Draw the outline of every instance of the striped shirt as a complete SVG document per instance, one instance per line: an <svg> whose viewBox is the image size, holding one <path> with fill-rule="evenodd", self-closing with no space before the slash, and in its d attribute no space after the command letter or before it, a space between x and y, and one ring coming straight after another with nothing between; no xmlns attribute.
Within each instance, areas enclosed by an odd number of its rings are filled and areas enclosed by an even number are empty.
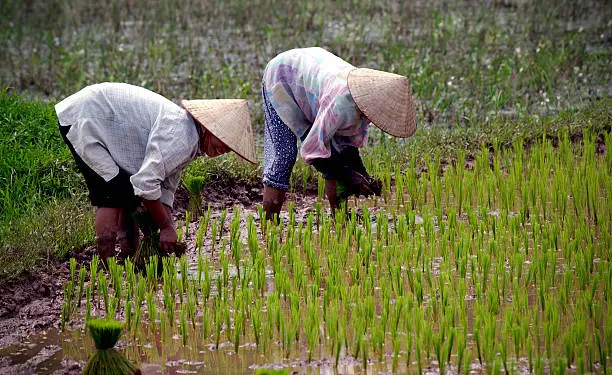
<svg viewBox="0 0 612 375"><path fill-rule="evenodd" d="M263 84L266 96L282 120L302 142L300 153L303 159L309 163L318 158L330 158L332 147L341 152L346 146L361 147L367 143L368 121L360 115L349 91L347 82L348 74L355 67L331 53L321 48L313 47L312 48L294 49L281 53L268 63L263 76Z"/></svg>
<svg viewBox="0 0 612 375"><path fill-rule="evenodd" d="M120 168L132 175L130 179L136 196L149 200L161 200L164 204L172 206L183 168L196 157L199 149L199 136L193 119L186 110L162 96L144 88L122 83L102 83L89 86L70 96L56 105L55 109L61 126L71 126L67 137L77 153L89 167L107 181L118 175Z"/></svg>

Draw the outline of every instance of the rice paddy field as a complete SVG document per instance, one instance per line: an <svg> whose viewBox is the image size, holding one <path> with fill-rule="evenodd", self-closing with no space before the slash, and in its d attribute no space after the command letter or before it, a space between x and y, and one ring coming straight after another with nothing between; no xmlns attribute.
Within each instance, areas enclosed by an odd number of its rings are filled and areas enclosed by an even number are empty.
<svg viewBox="0 0 612 375"><path fill-rule="evenodd" d="M120 320L124 326L116 349L146 374L254 374L279 373L313 374L466 373L605 374L612 364L612 311L607 307L612 295L612 101L611 41L612 7L608 2L563 0L422 2L370 1L226 1L160 0L143 3L119 0L101 4L85 0L2 2L0 65L0 197L0 373L80 373L95 349L85 325L99 318ZM170 98L248 98L261 162L263 118L260 77L267 61L283 50L316 45L326 48L354 64L408 75L417 107L419 130L410 140L395 140L371 128L369 144L361 151L368 171L383 182L382 197L352 198L334 216L323 198L323 179L299 160L292 176L292 191L278 224L261 219L261 166L247 166L232 155L193 162L185 172L175 208L179 235L188 247L184 257L152 258L144 268L112 261L104 268L93 250L92 214L82 181L57 131L52 104L88 84L104 81L121 81L144 86Z"/></svg>

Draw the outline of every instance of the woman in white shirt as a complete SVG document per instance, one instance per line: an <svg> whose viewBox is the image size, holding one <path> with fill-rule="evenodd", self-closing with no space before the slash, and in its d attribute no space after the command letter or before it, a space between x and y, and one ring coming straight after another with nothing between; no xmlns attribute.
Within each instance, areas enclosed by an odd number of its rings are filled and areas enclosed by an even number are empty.
<svg viewBox="0 0 612 375"><path fill-rule="evenodd" d="M61 134L71 151L88 187L90 201L96 208L95 226L98 251L102 260L114 255L115 244L118 238L122 256L131 255L137 246L138 233L130 218L133 211L142 203L160 230L160 248L170 252L178 239L171 213L175 192L178 186L182 170L199 155L214 157L232 150L251 163L256 163L253 138L247 102L241 99L181 101L181 106L147 89L123 83L102 83L89 86L63 100L55 106Z"/></svg>

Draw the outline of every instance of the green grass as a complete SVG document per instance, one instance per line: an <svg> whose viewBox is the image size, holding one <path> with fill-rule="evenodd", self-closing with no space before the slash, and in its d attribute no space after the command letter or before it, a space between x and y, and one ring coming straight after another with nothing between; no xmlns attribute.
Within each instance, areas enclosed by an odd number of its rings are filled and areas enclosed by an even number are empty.
<svg viewBox="0 0 612 375"><path fill-rule="evenodd" d="M91 209L83 205L84 195L84 183L76 171L69 150L63 143L58 131L53 106L36 101L31 102L2 90L0 94L0 174L0 263L4 264L0 271L0 280L17 275L43 260L52 260L65 257L72 249L89 243L93 238Z"/></svg>

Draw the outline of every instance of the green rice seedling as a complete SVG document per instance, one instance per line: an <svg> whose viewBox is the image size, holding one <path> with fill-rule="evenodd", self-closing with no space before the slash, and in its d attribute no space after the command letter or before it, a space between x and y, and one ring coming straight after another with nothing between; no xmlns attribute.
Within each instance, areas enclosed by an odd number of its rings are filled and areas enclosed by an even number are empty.
<svg viewBox="0 0 612 375"><path fill-rule="evenodd" d="M181 221L177 221L177 242L179 242L183 241L183 230L184 232L183 222Z"/></svg>
<svg viewBox="0 0 612 375"><path fill-rule="evenodd" d="M364 344L362 345L361 346L362 364L363 369L366 370L367 370L367 365L369 356L368 351L368 345ZM364 335L365 337L365 332Z"/></svg>
<svg viewBox="0 0 612 375"><path fill-rule="evenodd" d="M363 334L366 330L366 323L362 320L364 319L358 319L357 324L354 326L353 335L354 344L353 357L357 359L361 351L361 347L363 344L363 340L364 336Z"/></svg>
<svg viewBox="0 0 612 375"><path fill-rule="evenodd" d="M202 336L204 340L207 340L210 335L210 330L209 332L210 326L210 320L208 307L205 303L202 307Z"/></svg>
<svg viewBox="0 0 612 375"><path fill-rule="evenodd" d="M161 339L162 343L165 343L167 339L167 335L168 333L166 320L167 322L167 317L166 312L162 310L159 314L159 319L160 331Z"/></svg>
<svg viewBox="0 0 612 375"><path fill-rule="evenodd" d="M86 268L82 265L79 270L78 287L78 291L76 296L77 300L77 307L80 307L81 303L81 300L83 296L84 290L84 284L87 272Z"/></svg>
<svg viewBox="0 0 612 375"><path fill-rule="evenodd" d="M238 313L234 315L234 329L233 331L234 335L233 339L234 347L234 353L238 353L239 346L240 340L240 336L242 332L244 323L244 318L242 314Z"/></svg>
<svg viewBox="0 0 612 375"><path fill-rule="evenodd" d="M91 317L92 307L92 294L91 289L92 291L91 285L87 285L85 289L86 301L86 305L85 322L89 321Z"/></svg>
<svg viewBox="0 0 612 375"><path fill-rule="evenodd" d="M211 251L211 255L214 254L215 245L217 242L218 226L218 222L217 220L213 220L211 228L211 236L212 240Z"/></svg>
<svg viewBox="0 0 612 375"><path fill-rule="evenodd" d="M188 265L186 256L182 256L180 262L180 270L181 277L177 279L177 283L181 304L183 301L183 296L185 293L187 289L189 284L188 281Z"/></svg>
<svg viewBox="0 0 612 375"><path fill-rule="evenodd" d="M205 178L202 176L188 175L183 178L183 182L185 186L189 192L189 209L199 215L202 207L202 189L205 184Z"/></svg>
<svg viewBox="0 0 612 375"><path fill-rule="evenodd" d="M292 201L288 203L287 207L287 211L289 218L289 227L287 228L294 228L296 223L295 203ZM282 230L280 230L279 233L282 233Z"/></svg>
<svg viewBox="0 0 612 375"><path fill-rule="evenodd" d="M459 374L464 370L464 363L466 355L467 339L467 325L463 325L463 331L458 334L457 343L457 370ZM469 371L463 373L467 374ZM449 351L450 356L451 351Z"/></svg>
<svg viewBox="0 0 612 375"><path fill-rule="evenodd" d="M103 298L105 313L108 314L109 310L109 304L110 302L109 293L106 275L102 272L100 272L98 276L98 295L103 297Z"/></svg>
<svg viewBox="0 0 612 375"><path fill-rule="evenodd" d="M204 259L203 255L201 251L198 251L197 264L197 283L201 288L202 279L202 275L204 271Z"/></svg>
<svg viewBox="0 0 612 375"><path fill-rule="evenodd" d="M70 281L72 281L73 285L73 286L77 285L76 274L76 259L74 258L70 258L69 262L70 274Z"/></svg>
<svg viewBox="0 0 612 375"><path fill-rule="evenodd" d="M232 221L230 225L230 247L232 255L234 259L239 279L241 278L240 272L241 250L242 245L240 241L240 230L239 232L240 224L240 209L236 206L233 212L233 217Z"/></svg>
<svg viewBox="0 0 612 375"><path fill-rule="evenodd" d="M188 331L187 315L185 310L185 306L182 305L180 308L179 315L179 328L182 340L183 346L187 346L187 329Z"/></svg>
<svg viewBox="0 0 612 375"><path fill-rule="evenodd" d="M285 369L258 369L255 371L255 375L289 375L289 371Z"/></svg>
<svg viewBox="0 0 612 375"><path fill-rule="evenodd" d="M132 296L135 290L136 284L136 276L134 264L129 257L128 259L125 259L124 264L125 273L127 281L127 289L126 293L128 297Z"/></svg>
<svg viewBox="0 0 612 375"><path fill-rule="evenodd" d="M206 216L200 216L198 222L198 228L196 234L196 239L195 246L196 250L200 255L203 244L203 241L204 235L206 231L207 221Z"/></svg>
<svg viewBox="0 0 612 375"><path fill-rule="evenodd" d="M94 254L92 257L89 268L90 270L90 282L91 286L92 296L96 289L96 280L98 279L97 270L98 270L99 258L97 254ZM99 299L99 294L98 296L98 301Z"/></svg>
<svg viewBox="0 0 612 375"><path fill-rule="evenodd" d="M149 258L149 261L145 265L146 273L148 282L150 286L156 289L158 282L159 259L157 255L154 255Z"/></svg>
<svg viewBox="0 0 612 375"><path fill-rule="evenodd" d="M111 319L115 319L119 306L119 299L114 296L110 298L109 308L107 314L107 318Z"/></svg>
<svg viewBox="0 0 612 375"><path fill-rule="evenodd" d="M338 333L338 335L335 342L334 349L333 354L334 352L334 364L336 368L338 367L339 363L340 354L342 350L343 343L345 342L345 338L346 336L345 331L344 324L339 324Z"/></svg>
<svg viewBox="0 0 612 375"><path fill-rule="evenodd" d="M599 357L599 363L601 367L604 374L607 374L607 362L608 358L607 353L607 348L605 344L602 339L601 334L599 330L595 330L595 343L596 341Z"/></svg>
<svg viewBox="0 0 612 375"><path fill-rule="evenodd" d="M190 211L186 211L185 214L185 224L184 237L186 240L189 236L189 230L190 220L191 218Z"/></svg>
<svg viewBox="0 0 612 375"><path fill-rule="evenodd" d="M65 325L70 319L72 310L72 306L73 282L68 280L64 288L64 300L62 305L61 314L61 323L62 331L65 327Z"/></svg>
<svg viewBox="0 0 612 375"><path fill-rule="evenodd" d="M159 232L152 235L148 235L143 238L135 252L134 257L133 255L132 260L137 267L146 269L148 264L152 257L162 258L165 254L159 246ZM179 227L177 234L183 230ZM178 240L179 242L183 239L179 236Z"/></svg>
<svg viewBox="0 0 612 375"><path fill-rule="evenodd" d="M219 347L221 332L223 324L223 317L222 313L223 303L221 299L215 298L213 302L213 307L215 327L215 349L218 349Z"/></svg>
<svg viewBox="0 0 612 375"><path fill-rule="evenodd" d="M127 300L125 304L125 309L126 329L129 331L132 325L132 305L133 307L131 300Z"/></svg>
<svg viewBox="0 0 612 375"><path fill-rule="evenodd" d="M105 319L95 319L88 321L87 326L92 337L97 351L87 362L82 374L138 374L141 372L134 365L121 354L113 348L120 337L123 328L123 324L117 321Z"/></svg>
<svg viewBox="0 0 612 375"><path fill-rule="evenodd" d="M200 291L203 301L203 305L206 305L211 293L212 282L210 274L210 269L208 259L205 259L202 267L204 276L201 282L200 287Z"/></svg>
<svg viewBox="0 0 612 375"><path fill-rule="evenodd" d="M163 298L166 315L168 321L170 325L170 327L174 327L175 309L175 304L174 293L171 293L167 292L169 293L164 293L164 297Z"/></svg>
<svg viewBox="0 0 612 375"><path fill-rule="evenodd" d="M107 263L112 283L112 286L114 290L114 298L116 298L118 303L117 306L117 310L120 306L120 303L122 299L123 295L123 267L119 266L116 262L114 258L109 258Z"/></svg>
<svg viewBox="0 0 612 375"><path fill-rule="evenodd" d="M150 289L149 291L146 292L146 300L149 323L151 327L155 327L155 322L157 318L156 303L153 293Z"/></svg>
<svg viewBox="0 0 612 375"><path fill-rule="evenodd" d="M434 348L434 352L438 361L439 368L441 373L445 373L446 365L446 359L447 357L445 341L446 339L445 335L446 333L446 327L443 322L442 325L439 329L438 333L432 336L432 343Z"/></svg>
<svg viewBox="0 0 612 375"><path fill-rule="evenodd" d="M219 222L218 231L219 236L220 236L222 236L225 222L227 215L227 209L223 209L221 213L221 214ZM220 237L219 237L218 241L219 239L220 241Z"/></svg>
<svg viewBox="0 0 612 375"><path fill-rule="evenodd" d="M384 343L384 333L385 335L383 324L383 318L379 319L376 319L372 325L371 329L372 333L371 341L372 341L373 352L378 354L378 360L382 362Z"/></svg>
<svg viewBox="0 0 612 375"><path fill-rule="evenodd" d="M312 357L315 347L315 345L319 343L319 329L320 325L318 311L318 304L314 301L309 301L307 305L307 314L304 327L307 341L309 362L312 361Z"/></svg>
<svg viewBox="0 0 612 375"><path fill-rule="evenodd" d="M146 282L145 278L140 275L139 274L136 289L136 296L135 300L137 304L141 304L144 300L146 291Z"/></svg>
<svg viewBox="0 0 612 375"><path fill-rule="evenodd" d="M195 330L196 322L196 313L198 301L197 297L197 293L194 285L190 283L187 292L187 307L188 319L191 321L193 329Z"/></svg>
<svg viewBox="0 0 612 375"><path fill-rule="evenodd" d="M397 371L398 361L400 348L401 346L401 342L397 333L397 330L393 330L392 333L392 341L393 355L392 366L392 370L395 374Z"/></svg>
<svg viewBox="0 0 612 375"><path fill-rule="evenodd" d="M257 236L257 230L254 221L254 217L249 214L247 221L247 241L249 250L251 257L252 264L254 264L258 253L260 252L259 246L259 242Z"/></svg>
<svg viewBox="0 0 612 375"><path fill-rule="evenodd" d="M293 330L293 324L289 321L284 319L280 321L280 327L281 345L285 358L289 358L291 351L291 347L295 334Z"/></svg>
<svg viewBox="0 0 612 375"><path fill-rule="evenodd" d="M226 253L222 250L220 253L220 258L222 270L222 282L223 286L227 287L229 279L229 261ZM219 293L221 293L221 290L219 290Z"/></svg>

